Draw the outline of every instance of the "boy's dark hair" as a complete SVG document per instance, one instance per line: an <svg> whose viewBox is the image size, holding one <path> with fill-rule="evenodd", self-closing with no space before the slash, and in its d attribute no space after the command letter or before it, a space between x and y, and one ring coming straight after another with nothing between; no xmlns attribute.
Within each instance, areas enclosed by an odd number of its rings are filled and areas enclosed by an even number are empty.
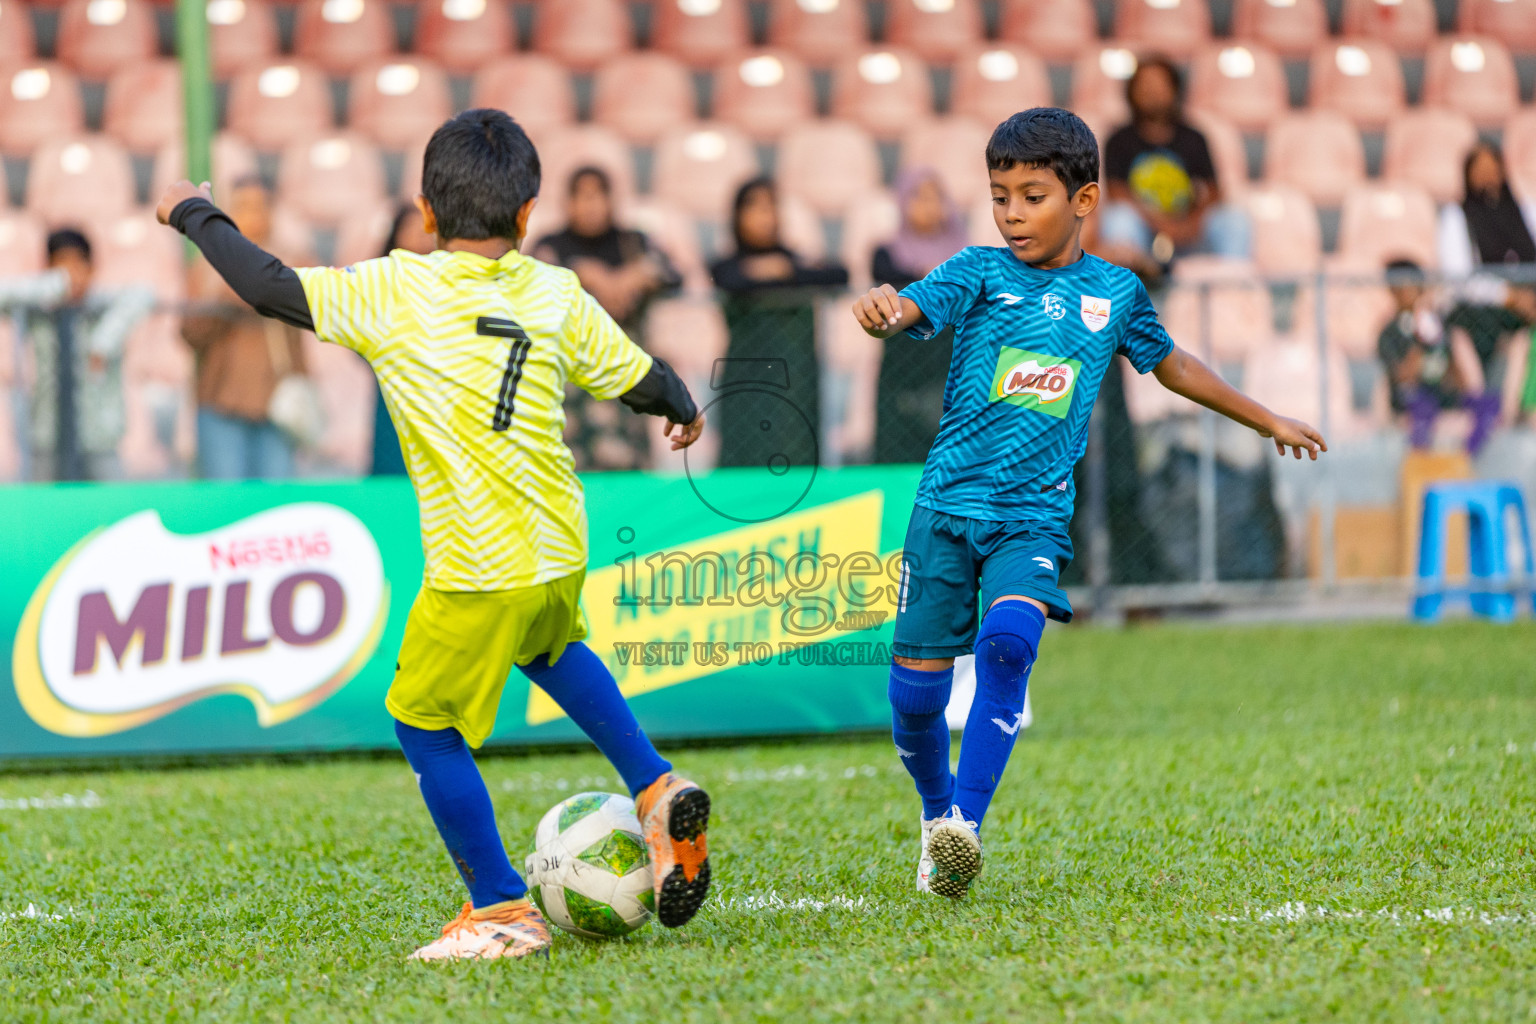
<svg viewBox="0 0 1536 1024"><path fill-rule="evenodd" d="M1007 170L1017 165L1051 170L1065 185L1069 198L1076 195L1080 188L1099 179L1099 146L1092 132L1081 118L1069 111L1053 107L1037 107L1014 114L995 128L986 149L986 162L989 170Z"/></svg>
<svg viewBox="0 0 1536 1024"><path fill-rule="evenodd" d="M1177 102L1182 108L1185 92L1185 85L1183 73L1178 66L1168 57L1158 54L1154 54L1140 58L1135 69L1127 79L1125 85L1125 97L1129 105L1135 85L1141 76L1148 71L1161 71L1166 74L1173 88Z"/></svg>
<svg viewBox="0 0 1536 1024"><path fill-rule="evenodd" d="M59 253L68 250L78 251L88 263L92 260L92 247L87 237L81 231L71 228L61 228L50 233L46 239L46 254L50 261Z"/></svg>
<svg viewBox="0 0 1536 1024"><path fill-rule="evenodd" d="M611 178L607 171L597 165L584 165L574 170L568 179L567 194L572 197L582 180L589 177L595 180L603 193L608 196L612 196L612 185Z"/></svg>
<svg viewBox="0 0 1536 1024"><path fill-rule="evenodd" d="M434 133L425 151L422 190L434 213L439 237L472 240L517 237L516 214L525 202L537 196L540 184L540 163L536 150L521 127L505 112L486 108L469 109L444 123Z"/></svg>

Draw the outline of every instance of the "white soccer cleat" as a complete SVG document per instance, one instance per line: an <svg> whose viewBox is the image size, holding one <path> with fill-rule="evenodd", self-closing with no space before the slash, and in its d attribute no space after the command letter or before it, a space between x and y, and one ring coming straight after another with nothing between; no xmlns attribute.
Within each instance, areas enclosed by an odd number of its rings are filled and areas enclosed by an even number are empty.
<svg viewBox="0 0 1536 1024"><path fill-rule="evenodd" d="M934 862L930 852L930 841L934 827L945 818L944 814L929 820L920 814L921 850L916 881L916 888L919 893L931 892L930 880L934 870Z"/></svg>
<svg viewBox="0 0 1536 1024"><path fill-rule="evenodd" d="M982 846L976 822L966 820L958 806L953 806L948 814L936 820L929 831L925 822L926 852L931 856L933 868L928 881L929 891L957 900L965 896L971 883L980 875L983 865Z"/></svg>
<svg viewBox="0 0 1536 1024"><path fill-rule="evenodd" d="M410 955L412 960L426 960L519 958L536 954L546 956L551 943L550 932L540 911L525 899L508 906L477 914L471 903L466 902L459 916L443 928L441 938L418 949Z"/></svg>

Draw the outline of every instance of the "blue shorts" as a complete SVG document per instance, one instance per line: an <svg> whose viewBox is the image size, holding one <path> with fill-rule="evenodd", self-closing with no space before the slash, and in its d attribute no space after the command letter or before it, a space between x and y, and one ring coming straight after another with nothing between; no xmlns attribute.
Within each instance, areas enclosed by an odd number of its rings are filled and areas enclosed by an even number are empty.
<svg viewBox="0 0 1536 1024"><path fill-rule="evenodd" d="M1046 604L1050 618L1070 622L1073 610L1057 579L1071 560L1073 550L1066 526L1048 522L1006 522L977 520L914 506L905 542L892 652L907 658L944 658L973 653L980 615L998 597L1015 593Z"/></svg>

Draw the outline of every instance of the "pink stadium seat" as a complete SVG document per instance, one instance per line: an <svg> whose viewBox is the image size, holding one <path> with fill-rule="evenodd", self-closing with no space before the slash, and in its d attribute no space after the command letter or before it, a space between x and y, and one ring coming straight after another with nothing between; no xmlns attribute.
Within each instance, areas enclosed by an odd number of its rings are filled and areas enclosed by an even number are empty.
<svg viewBox="0 0 1536 1024"><path fill-rule="evenodd" d="M1436 37L1437 23L1433 0L1345 0L1343 11L1343 34L1347 37L1366 37L1376 39L1399 51L1409 54L1421 54Z"/></svg>
<svg viewBox="0 0 1536 1024"><path fill-rule="evenodd" d="M1242 134L1235 126L1220 117L1199 111L1191 111L1188 116L1188 122L1205 136L1217 174L1217 182L1225 199L1241 198L1249 187L1246 149Z"/></svg>
<svg viewBox="0 0 1536 1024"><path fill-rule="evenodd" d="M348 76L363 66L396 51L396 39L389 5L382 0L302 0L299 6L294 36L294 53L300 58L311 61L332 75Z"/></svg>
<svg viewBox="0 0 1536 1024"><path fill-rule="evenodd" d="M225 81L249 65L270 62L280 52L277 24L272 9L264 0L209 0L206 7L214 76Z"/></svg>
<svg viewBox="0 0 1536 1024"><path fill-rule="evenodd" d="M982 15L978 0L887 0L885 38L892 45L910 50L925 61L942 64L952 63L964 52L974 47L983 37Z"/></svg>
<svg viewBox="0 0 1536 1024"><path fill-rule="evenodd" d="M880 162L875 146L867 134L857 126L844 121L815 121L799 127L786 135L778 148L777 173L784 194L798 197L821 215L838 216L856 199L878 187L880 182Z"/></svg>
<svg viewBox="0 0 1536 1024"><path fill-rule="evenodd" d="M646 235L654 247L665 253L684 279L684 292L696 295L707 295L710 287L696 223L690 215L672 204L663 201L651 200L632 203L623 216L626 222Z"/></svg>
<svg viewBox="0 0 1536 1024"><path fill-rule="evenodd" d="M1052 103L1052 94L1046 66L1041 59L1022 47L1014 44L981 44L960 55L954 64L950 109L955 114L976 119L987 125L996 125L1016 111Z"/></svg>
<svg viewBox="0 0 1536 1024"><path fill-rule="evenodd" d="M212 183L216 199L228 193L236 180L258 173L258 161L255 153L246 142L227 132L216 134L212 148L213 177ZM156 155L151 178L150 197L158 197L172 183L188 176L184 157L182 141L178 138L167 143Z"/></svg>
<svg viewBox="0 0 1536 1024"><path fill-rule="evenodd" d="M1421 107L1403 112L1387 126L1382 174L1386 179L1419 186L1425 190L1436 203L1460 202L1463 197L1463 166L1466 155L1478 138L1476 127L1464 114L1444 109Z"/></svg>
<svg viewBox="0 0 1536 1024"><path fill-rule="evenodd" d="M183 129L183 102L179 62L172 60L158 60L132 65L113 75L107 84L103 124L104 131L124 144L130 151L142 153L155 152L180 135Z"/></svg>
<svg viewBox="0 0 1536 1024"><path fill-rule="evenodd" d="M732 124L758 141L774 141L792 127L815 116L815 100L813 84L808 68L798 57L783 49L749 51L717 68L714 77L714 110L716 118Z"/></svg>
<svg viewBox="0 0 1536 1024"><path fill-rule="evenodd" d="M453 106L447 74L428 60L403 56L380 60L359 69L352 77L349 91L350 123L352 128L367 135L385 149L401 151L423 143L452 114Z"/></svg>
<svg viewBox="0 0 1536 1024"><path fill-rule="evenodd" d="M661 138L656 147L654 175L656 198L701 219L724 220L728 212L733 194L739 184L759 173L755 151L750 139L738 129L720 122L676 127Z"/></svg>
<svg viewBox="0 0 1536 1024"><path fill-rule="evenodd" d="M325 74L316 66L303 62L283 62L262 66L253 65L236 75L230 86L227 109L227 128L263 150L279 150L296 137L325 133L333 124L331 95Z"/></svg>
<svg viewBox="0 0 1536 1024"><path fill-rule="evenodd" d="M1190 106L1216 115L1245 130L1259 130L1288 110L1284 69L1278 56L1254 42L1213 46L1201 51L1192 62L1189 83Z"/></svg>
<svg viewBox="0 0 1536 1024"><path fill-rule="evenodd" d="M343 266L380 256L386 245L397 207L393 201L386 201L370 209L362 209L351 214L338 225L334 258L335 264Z"/></svg>
<svg viewBox="0 0 1536 1024"><path fill-rule="evenodd" d="M1256 265L1263 274L1278 277L1310 275L1318 270L1322 257L1321 230L1315 207L1309 198L1299 190L1286 185L1268 184L1252 188L1245 198L1253 235L1253 252Z"/></svg>
<svg viewBox="0 0 1536 1024"><path fill-rule="evenodd" d="M877 248L889 242L899 229L900 213L894 194L887 189L880 189L856 201L845 213L842 220L842 248L841 257L850 274L850 284L856 290L867 289L873 283L871 279L873 254ZM961 202L961 209L968 204Z"/></svg>
<svg viewBox="0 0 1536 1024"><path fill-rule="evenodd" d="M0 62L8 63L34 60L36 52L32 18L28 9L21 4L10 3L0 7Z"/></svg>
<svg viewBox="0 0 1536 1024"><path fill-rule="evenodd" d="M1325 282L1325 322L1330 348L1355 359L1375 359L1379 332L1392 316L1395 308L1382 277L1382 264L1373 259L1342 253L1325 259L1324 268L1328 276ZM1309 284L1298 291L1294 319L1312 329L1316 323L1316 287Z"/></svg>
<svg viewBox="0 0 1536 1024"><path fill-rule="evenodd" d="M309 266L318 264L318 257L315 251L315 234L307 218L287 205L279 195L272 209L272 230L267 249L290 266Z"/></svg>
<svg viewBox="0 0 1536 1024"><path fill-rule="evenodd" d="M365 472L369 461L374 415L375 378L367 363L355 353L339 345L319 343L312 334L304 333L306 367L319 390L326 420L326 430L315 454L331 473L355 475Z"/></svg>
<svg viewBox="0 0 1536 1024"><path fill-rule="evenodd" d="M651 47L701 69L711 67L750 45L748 18L745 0L652 0Z"/></svg>
<svg viewBox="0 0 1536 1024"><path fill-rule="evenodd" d="M1499 40L1488 37L1446 37L1432 45L1426 58L1423 103L1460 110L1481 126L1498 126L1514 113L1519 105L1518 84L1513 61L1508 49Z"/></svg>
<svg viewBox="0 0 1536 1024"><path fill-rule="evenodd" d="M1206 338L1201 288L1208 287L1209 324L1211 355L1218 361L1237 361L1271 341L1273 318L1269 289L1257 277L1257 268L1253 263L1224 257L1189 256L1180 259L1175 268L1174 286L1159 311L1160 317L1177 344L1204 358Z"/></svg>
<svg viewBox="0 0 1536 1024"><path fill-rule="evenodd" d="M1536 52L1536 0L1461 0L1459 11L1459 28L1464 33L1485 35L1497 38L1515 52Z"/></svg>
<svg viewBox="0 0 1536 1024"><path fill-rule="evenodd" d="M769 43L797 54L806 61L817 66L829 65L851 52L860 52L868 46L869 31L866 19L866 5L860 0L772 0L769 23Z"/></svg>
<svg viewBox="0 0 1536 1024"><path fill-rule="evenodd" d="M105 79L122 67L155 57L157 42L153 11L143 0L67 0L60 12L57 46L58 58L86 79Z"/></svg>
<svg viewBox="0 0 1536 1024"><path fill-rule="evenodd" d="M1536 197L1536 108L1527 108L1514 115L1505 126L1503 136L1503 146L1512 189L1520 198L1528 200Z"/></svg>
<svg viewBox="0 0 1536 1024"><path fill-rule="evenodd" d="M628 13L622 0L564 0L559 3L541 3L536 10L534 33L534 49L576 70L592 70L631 47L632 29Z"/></svg>
<svg viewBox="0 0 1536 1024"><path fill-rule="evenodd" d="M834 78L833 115L857 123L878 137L894 138L915 120L931 116L933 103L931 83L926 66L909 52L890 49L873 49L848 57L838 65Z"/></svg>
<svg viewBox="0 0 1536 1024"><path fill-rule="evenodd" d="M182 241L158 223L152 210L136 209L112 219L88 225L96 272L95 283L105 286L140 284L152 286L162 302L178 302L184 295L184 255Z"/></svg>
<svg viewBox="0 0 1536 1024"><path fill-rule="evenodd" d="M1126 82L1134 73L1138 62L1135 52L1122 46L1112 45L1086 51L1073 65L1070 108L1085 119L1098 134L1099 127L1112 128L1123 124L1128 120L1129 112L1125 97Z"/></svg>
<svg viewBox="0 0 1536 1024"><path fill-rule="evenodd" d="M599 125L576 125L557 130L538 140L542 177L540 208L552 215L562 215L571 172L583 166L592 165L600 167L608 173L612 179L615 202L622 209L635 194L634 162L630 149L623 139L610 129Z"/></svg>
<svg viewBox="0 0 1536 1024"><path fill-rule="evenodd" d="M1237 0L1233 18L1233 33L1237 38L1252 40L1266 46L1284 57L1297 57L1307 55L1328 36L1328 15L1322 0Z"/></svg>
<svg viewBox="0 0 1536 1024"><path fill-rule="evenodd" d="M14 155L25 155L44 142L58 135L78 132L84 130L84 116L79 87L72 73L59 64L47 62L6 65L0 72L0 151Z"/></svg>
<svg viewBox="0 0 1536 1024"><path fill-rule="evenodd" d="M12 276L36 273L46 268L45 244L47 227L34 212L7 207L0 207L0 276ZM0 375L12 369L8 362L0 363Z"/></svg>
<svg viewBox="0 0 1536 1024"><path fill-rule="evenodd" d="M1363 128L1378 129L1402 113L1407 101L1400 61L1392 46L1378 40L1359 37L1320 46L1313 54L1310 64L1311 103L1316 108L1338 111Z"/></svg>
<svg viewBox="0 0 1536 1024"><path fill-rule="evenodd" d="M335 228L351 216L377 208L385 199L384 169L380 155L368 138L354 132L343 132L295 142L283 150L278 173L278 194L284 204L315 224Z"/></svg>
<svg viewBox="0 0 1536 1024"><path fill-rule="evenodd" d="M1289 335L1253 351L1243 363L1242 389L1264 405L1287 408L1289 414L1316 425L1323 422L1322 362L1315 333L1308 322ZM1335 349L1329 355L1328 423L1335 440L1351 433L1355 418L1349 406L1348 369L1341 352Z"/></svg>
<svg viewBox="0 0 1536 1024"><path fill-rule="evenodd" d="M1211 37L1211 20L1209 8L1203 0L1122 0L1116 10L1115 35L1122 43L1149 52L1154 51L1185 59L1207 45Z"/></svg>
<svg viewBox="0 0 1536 1024"><path fill-rule="evenodd" d="M719 304L711 298L680 297L655 301L647 310L645 334L647 350L666 360L686 383L700 405L707 405L715 396L710 382L715 361L725 355L728 338L727 328ZM717 429L711 420L699 441L687 450L685 463L683 451L673 452L658 430L651 433L653 467L658 473L680 473L714 465L719 443Z"/></svg>
<svg viewBox="0 0 1536 1024"><path fill-rule="evenodd" d="M695 116L696 104L692 78L687 68L675 58L658 52L637 52L620 56L606 63L597 71L594 80L592 113L595 121L610 128L632 143L649 144L675 125L691 121Z"/></svg>
<svg viewBox="0 0 1536 1024"><path fill-rule="evenodd" d="M1123 377L1127 409L1133 422L1139 425L1152 423L1174 416L1191 416L1199 409L1186 399L1162 386L1151 373L1139 374L1127 363L1122 360L1116 360L1111 363L1111 372L1118 368Z"/></svg>
<svg viewBox="0 0 1536 1024"><path fill-rule="evenodd" d="M26 205L51 226L86 225L118 216L128 211L134 203L134 181L129 155L117 142L103 135L73 135L53 138L43 144L32 156L28 178Z"/></svg>
<svg viewBox="0 0 1536 1024"><path fill-rule="evenodd" d="M827 240L818 210L799 196L786 192L779 195L779 208L783 243L810 262L821 262L827 255Z"/></svg>
<svg viewBox="0 0 1536 1024"><path fill-rule="evenodd" d="M1299 189L1320 206L1337 206L1352 187L1365 179L1365 157L1359 133L1344 116L1329 110L1290 113L1272 124L1267 134L1265 176L1268 182L1288 184Z"/></svg>
<svg viewBox="0 0 1536 1024"><path fill-rule="evenodd" d="M1097 44L1097 24L1091 0L1005 0L1002 10L1000 40L1025 46L1046 60L1064 62L1073 60Z"/></svg>
<svg viewBox="0 0 1536 1024"><path fill-rule="evenodd" d="M535 54L520 54L497 60L480 70L476 77L472 102L474 106L490 107L507 111L537 140L554 130L573 124L576 118L576 104L569 74L564 67L548 57Z"/></svg>
<svg viewBox="0 0 1536 1024"><path fill-rule="evenodd" d="M515 49L514 28L509 6L499 0L421 0L418 7L414 50L453 73L468 74L476 72L492 61L511 53Z"/></svg>
<svg viewBox="0 0 1536 1024"><path fill-rule="evenodd" d="M993 126L959 117L919 121L902 136L901 153L903 167L929 167L937 173L951 201L964 208L977 197L989 195L989 181L984 154Z"/></svg>
<svg viewBox="0 0 1536 1024"><path fill-rule="evenodd" d="M1339 256L1380 267L1396 257L1410 258L1430 270L1437 264L1436 247L1437 214L1433 199L1421 188L1412 184L1388 182L1373 182L1356 186L1344 198L1339 241Z"/></svg>

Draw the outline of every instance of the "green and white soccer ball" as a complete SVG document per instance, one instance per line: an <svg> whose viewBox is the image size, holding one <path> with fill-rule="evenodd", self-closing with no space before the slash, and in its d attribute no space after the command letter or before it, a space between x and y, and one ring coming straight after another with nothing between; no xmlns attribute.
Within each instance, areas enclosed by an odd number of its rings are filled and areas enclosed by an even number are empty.
<svg viewBox="0 0 1536 1024"><path fill-rule="evenodd" d="M525 866L531 897L550 921L567 932L591 938L621 937L644 927L654 910L653 872L632 799L617 794L589 792L575 795L552 807L539 822Z"/></svg>

